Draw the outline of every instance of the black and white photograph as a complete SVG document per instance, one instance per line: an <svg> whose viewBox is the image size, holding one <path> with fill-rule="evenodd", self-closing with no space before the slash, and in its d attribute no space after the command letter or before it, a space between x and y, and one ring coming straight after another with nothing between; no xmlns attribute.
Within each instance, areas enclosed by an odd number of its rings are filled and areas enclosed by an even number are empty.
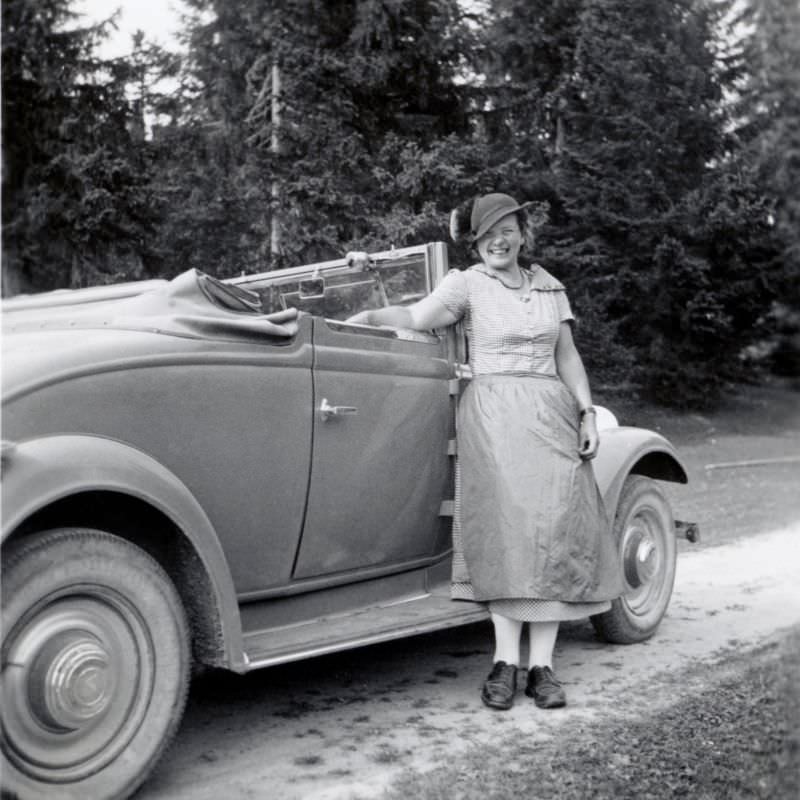
<svg viewBox="0 0 800 800"><path fill-rule="evenodd" d="M800 2L796 0L2 0L2 179L0 673L0 795L7 800L793 800L800 796Z"/></svg>

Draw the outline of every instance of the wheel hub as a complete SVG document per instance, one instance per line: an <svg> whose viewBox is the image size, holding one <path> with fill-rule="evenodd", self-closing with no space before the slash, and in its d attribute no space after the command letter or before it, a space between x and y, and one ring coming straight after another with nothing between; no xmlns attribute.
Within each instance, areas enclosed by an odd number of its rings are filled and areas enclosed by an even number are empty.
<svg viewBox="0 0 800 800"><path fill-rule="evenodd" d="M112 700L114 689L113 672L110 668L109 655L98 640L76 631L56 637L40 655L32 671L30 698L32 708L43 721L52 727L63 730L76 730L102 715Z"/></svg>
<svg viewBox="0 0 800 800"><path fill-rule="evenodd" d="M152 684L151 656L152 648L138 617L112 590L94 589L94 595L74 593L44 604L12 631L4 649L3 694L3 736L9 744L8 755L19 769L34 778L58 782L79 780L98 771L121 753L138 728L147 706Z"/></svg>
<svg viewBox="0 0 800 800"><path fill-rule="evenodd" d="M647 530L637 526L629 530L625 543L624 556L625 577L629 585L633 588L641 587L653 579L657 571L658 565L657 548L651 536Z"/></svg>
<svg viewBox="0 0 800 800"><path fill-rule="evenodd" d="M650 539L645 539L638 546L636 556L637 571L642 583L648 583L653 577L656 570L656 549L654 544Z"/></svg>

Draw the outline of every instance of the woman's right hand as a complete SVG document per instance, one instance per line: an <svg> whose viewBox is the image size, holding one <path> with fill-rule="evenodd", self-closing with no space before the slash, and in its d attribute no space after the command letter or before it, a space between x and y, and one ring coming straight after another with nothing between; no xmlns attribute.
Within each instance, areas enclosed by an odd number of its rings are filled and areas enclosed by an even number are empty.
<svg viewBox="0 0 800 800"><path fill-rule="evenodd" d="M599 445L599 438L595 414L591 413L583 416L579 425L579 455L582 460L591 460L596 456Z"/></svg>

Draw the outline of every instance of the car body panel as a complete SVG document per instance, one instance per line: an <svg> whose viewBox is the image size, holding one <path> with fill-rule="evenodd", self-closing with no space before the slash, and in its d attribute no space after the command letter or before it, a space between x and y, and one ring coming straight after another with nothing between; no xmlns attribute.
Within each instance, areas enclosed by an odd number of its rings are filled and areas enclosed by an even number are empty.
<svg viewBox="0 0 800 800"><path fill-rule="evenodd" d="M412 341L383 337L367 330L337 329L315 318L314 356L314 384L315 404L312 467L303 536L293 577L306 578L345 570L396 563L433 555L437 539L441 501L447 484L449 467L447 448L451 402L446 383L451 371L443 341L433 336ZM323 401L353 411L324 418L320 408Z"/></svg>
<svg viewBox="0 0 800 800"><path fill-rule="evenodd" d="M148 334L162 343L161 353L153 342L152 352L101 363L93 372L74 365L61 369L47 384L15 393L4 409L4 436L15 440L74 432L118 440L149 455L182 480L194 497L199 497L215 531L224 539L227 558L237 591L245 593L288 582L300 535L310 463L312 399L311 366L311 318L306 318L292 344L283 346L206 342Z"/></svg>
<svg viewBox="0 0 800 800"><path fill-rule="evenodd" d="M61 434L42 437L16 443L11 451L3 455L3 475L2 531L4 539L40 510L64 498L90 492L107 491L138 498L165 514L190 540L210 579L225 649L219 662L239 671L244 671L241 625L233 582L218 536L206 514L190 491L176 476L147 454L120 442L95 436Z"/></svg>
<svg viewBox="0 0 800 800"><path fill-rule="evenodd" d="M625 426L600 431L600 448L593 463L596 480L607 508L611 512L615 511L625 478L630 474L638 474L657 479L681 483L688 483L687 471L676 451L669 441L659 434L645 429Z"/></svg>

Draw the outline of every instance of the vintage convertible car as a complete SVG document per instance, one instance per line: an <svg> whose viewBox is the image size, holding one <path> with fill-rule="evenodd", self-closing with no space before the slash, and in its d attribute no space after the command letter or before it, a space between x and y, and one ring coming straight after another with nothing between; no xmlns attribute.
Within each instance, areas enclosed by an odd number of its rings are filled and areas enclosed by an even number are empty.
<svg viewBox="0 0 800 800"><path fill-rule="evenodd" d="M414 301L430 291L447 271L446 247L437 243L221 281L191 270L175 279L14 298L4 304L2 499L2 778L6 792L19 797L121 798L143 781L179 724L194 663L240 672L487 618L483 605L449 600L455 404L469 374L462 331L422 333L348 324L346 318L361 309ZM603 443L594 467L620 542L628 592L594 622L599 633L614 642L637 642L653 634L667 608L674 579L677 534L694 536L694 526L676 522L659 481L687 482L685 470L669 441L650 431L620 426L604 411Z"/></svg>

